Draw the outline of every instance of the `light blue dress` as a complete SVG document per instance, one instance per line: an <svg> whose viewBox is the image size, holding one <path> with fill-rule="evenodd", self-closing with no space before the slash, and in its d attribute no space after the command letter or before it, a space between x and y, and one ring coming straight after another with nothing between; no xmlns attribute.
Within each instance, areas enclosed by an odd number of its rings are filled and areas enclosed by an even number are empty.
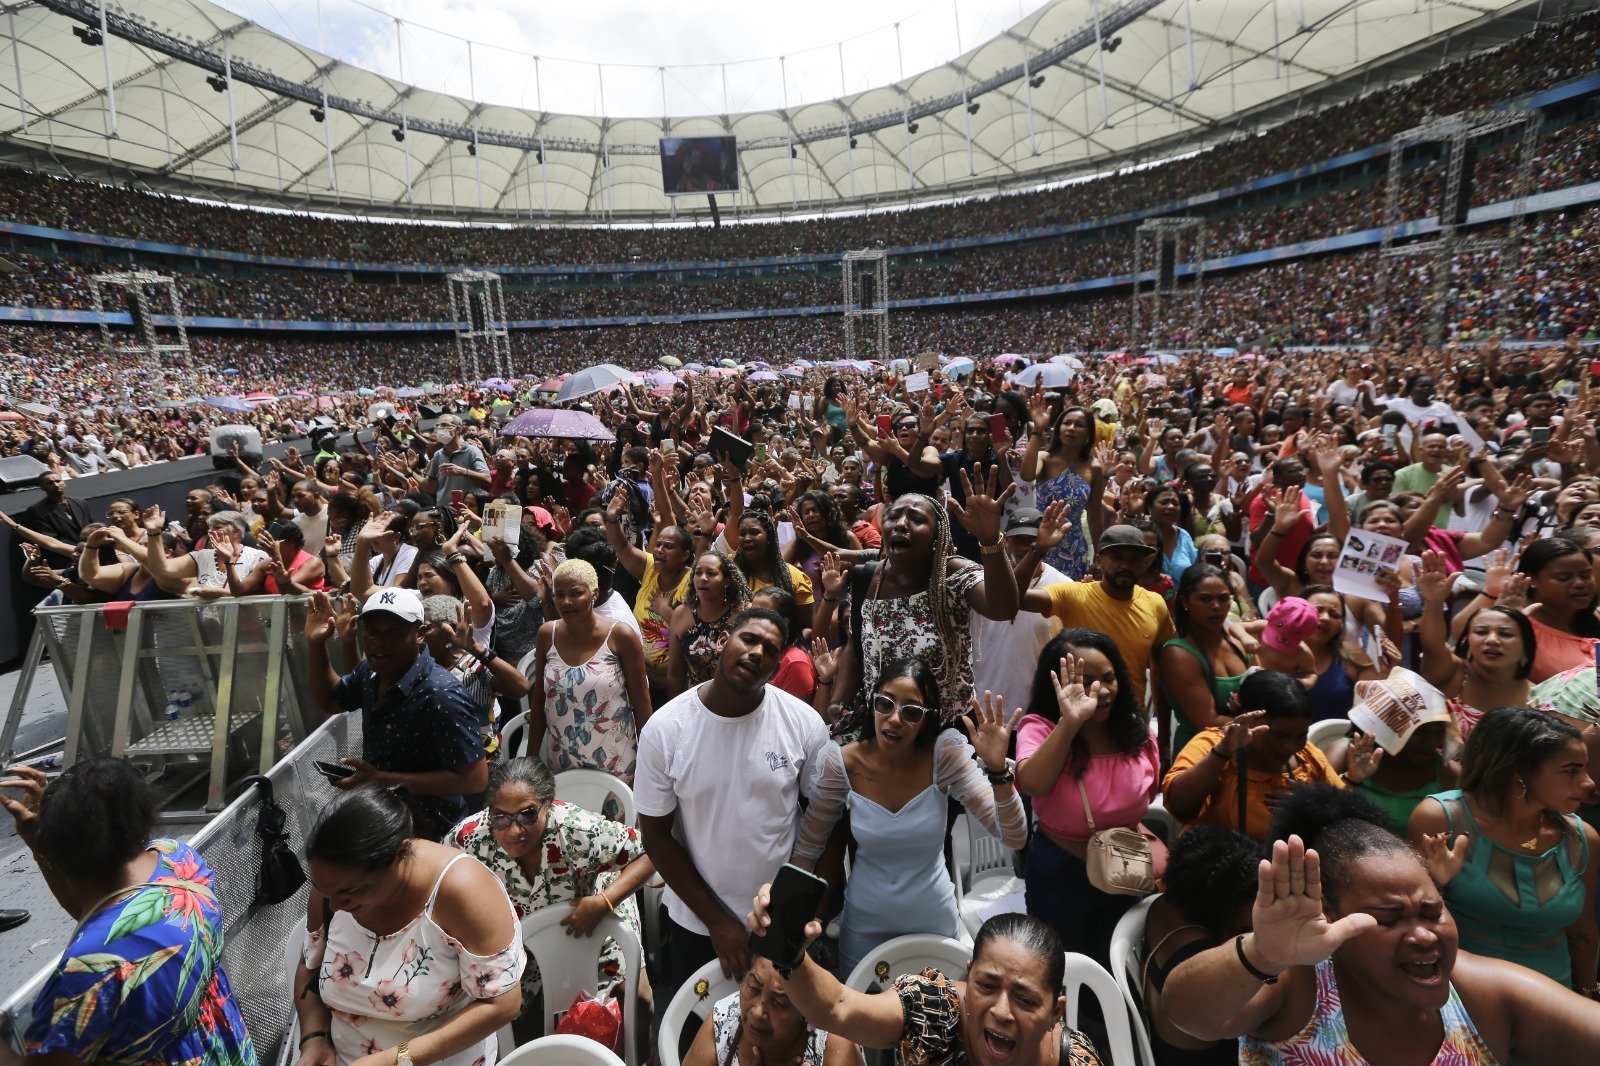
<svg viewBox="0 0 1600 1066"><path fill-rule="evenodd" d="M1017 793L999 805L970 745L957 729L944 729L935 740L932 778L925 788L895 812L853 790L841 746L833 742L823 753L814 790L794 850L794 859L809 867L818 858L845 809L850 812L850 832L858 845L845 891L840 937L841 975L847 976L857 963L879 945L899 935L928 932L954 937L959 933L959 913L943 853L949 797L959 801L971 817L1010 848L1021 849L1027 838L1026 815Z"/></svg>

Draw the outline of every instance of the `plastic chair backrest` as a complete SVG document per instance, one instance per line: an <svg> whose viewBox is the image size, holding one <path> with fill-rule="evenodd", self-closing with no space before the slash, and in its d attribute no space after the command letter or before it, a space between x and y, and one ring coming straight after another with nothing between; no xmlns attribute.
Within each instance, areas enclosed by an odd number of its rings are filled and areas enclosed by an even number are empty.
<svg viewBox="0 0 1600 1066"><path fill-rule="evenodd" d="M522 757L532 754L536 755L537 751L530 751L531 740L527 712L523 711L508 718L500 727L500 743L499 754L506 759Z"/></svg>
<svg viewBox="0 0 1600 1066"><path fill-rule="evenodd" d="M738 991L739 984L723 976L720 960L713 960L698 970L685 981L659 1018L658 1055L660 1066L682 1066L678 1050L683 1029L691 1016L703 1022L722 999Z"/></svg>
<svg viewBox="0 0 1600 1066"><path fill-rule="evenodd" d="M1309 728L1307 738L1309 743L1324 751L1332 743L1347 736L1352 726L1348 719L1341 718L1316 722Z"/></svg>
<svg viewBox="0 0 1600 1066"><path fill-rule="evenodd" d="M636 825L636 812L632 789L623 781L605 772L587 769L566 770L555 776L556 798L597 814L603 814L607 799L615 798L621 809L620 821L629 826Z"/></svg>
<svg viewBox="0 0 1600 1066"><path fill-rule="evenodd" d="M980 879L988 875L999 873L1007 877L1014 876L1013 853L1000 839L992 835L975 819L968 816L967 821L970 855L968 875L968 890Z"/></svg>
<svg viewBox="0 0 1600 1066"><path fill-rule="evenodd" d="M1182 831L1182 825L1173 814L1165 808L1162 797L1158 795L1154 798L1140 822L1150 828L1170 848Z"/></svg>
<svg viewBox="0 0 1600 1066"><path fill-rule="evenodd" d="M518 1048L510 1054L498 1060L498 1066L625 1066L624 1061L597 1042L586 1037L574 1035L550 1035L530 1042Z"/></svg>
<svg viewBox="0 0 1600 1066"><path fill-rule="evenodd" d="M289 988L290 1002L294 1003L302 990L295 987L297 969L302 959L306 933L303 913L295 923L292 933L286 938L284 955L285 979ZM289 1030L277 1059L278 1066L290 1066L298 1056L298 1046L300 1035L297 1011L290 1010ZM303 905L299 910L304 911Z"/></svg>
<svg viewBox="0 0 1600 1066"><path fill-rule="evenodd" d="M1128 1006L1119 987L1111 975L1092 958L1075 952L1066 952L1064 986L1067 999L1067 1025L1078 1028L1083 991L1087 990L1097 998L1105 1025L1107 1046L1098 1048L1106 1061L1120 1065L1149 1061L1138 1057Z"/></svg>
<svg viewBox="0 0 1600 1066"><path fill-rule="evenodd" d="M910 974L919 974L930 967L940 969L951 981L962 980L971 961L971 949L955 939L934 934L913 934L889 940L864 956L846 980L846 986L859 991L875 991L889 987L895 978Z"/></svg>
<svg viewBox="0 0 1600 1066"><path fill-rule="evenodd" d="M598 978L598 954L605 938L616 940L624 959L625 981L619 997L623 1010L624 1055L628 1066L635 1066L637 992L642 965L641 945L631 926L613 914L602 917L590 937L571 937L560 923L572 910L566 904L557 904L534 911L521 921L521 936L528 953L538 965L543 987L544 1032L553 1031L558 1015L568 1011L580 991L595 992ZM502 1047L508 1046L502 1030Z"/></svg>
<svg viewBox="0 0 1600 1066"><path fill-rule="evenodd" d="M1109 958L1112 976L1136 1022L1135 1034L1145 1066L1153 1066L1154 1058L1149 1036L1147 1018L1143 1001L1142 974L1144 955L1144 932L1150 908L1159 895L1140 900L1121 917L1114 929L1110 943Z"/></svg>

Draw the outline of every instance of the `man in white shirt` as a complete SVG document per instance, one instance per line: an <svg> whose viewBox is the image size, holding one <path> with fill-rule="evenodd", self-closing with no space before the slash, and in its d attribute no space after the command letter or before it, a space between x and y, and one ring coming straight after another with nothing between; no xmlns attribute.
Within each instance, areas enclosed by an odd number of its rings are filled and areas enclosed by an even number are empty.
<svg viewBox="0 0 1600 1066"><path fill-rule="evenodd" d="M1003 697L1007 707L1028 706L1031 694L1030 689L1041 651L1061 625L1057 618L1021 611L1011 621L994 621L971 610L970 626L973 642L973 664L974 692L981 694L987 690ZM1018 508L1006 518L1002 543L1013 568L1034 546L1043 514L1034 508ZM1040 563L1022 589L1039 588L1071 580L1068 576L1046 563Z"/></svg>
<svg viewBox="0 0 1600 1066"><path fill-rule="evenodd" d="M785 619L768 609L751 608L736 618L711 679L666 703L650 716L639 738L634 794L646 851L665 880L670 971L657 993L665 1003L696 969L716 958L729 978L741 980L747 968L747 934L742 918L759 888L788 860L795 840L800 796L810 797L816 768L829 737L821 718L809 705L770 685L787 643Z"/></svg>
<svg viewBox="0 0 1600 1066"><path fill-rule="evenodd" d="M1445 402L1435 398L1435 381L1431 375L1419 374L1411 380L1404 396L1373 402L1370 394L1362 396L1363 413L1369 416L1381 414L1385 409L1401 414L1407 423L1398 433L1400 444L1409 454L1412 438L1412 425L1426 430L1430 421L1439 425L1446 423L1462 424L1465 420Z"/></svg>

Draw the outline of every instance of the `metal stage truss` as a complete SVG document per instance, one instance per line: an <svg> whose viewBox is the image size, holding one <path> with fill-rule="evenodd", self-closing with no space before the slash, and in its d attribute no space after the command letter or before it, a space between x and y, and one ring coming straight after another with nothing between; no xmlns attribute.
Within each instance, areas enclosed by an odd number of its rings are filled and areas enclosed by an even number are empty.
<svg viewBox="0 0 1600 1066"><path fill-rule="evenodd" d="M1170 347L1191 341L1197 321L1204 274L1204 219L1187 215L1149 219L1136 228L1131 315L1130 342L1138 348ZM1152 263L1155 267L1153 280L1144 278ZM1180 331L1190 336L1179 338Z"/></svg>
<svg viewBox="0 0 1600 1066"><path fill-rule="evenodd" d="M1431 284L1426 294L1413 294L1427 303L1427 342L1437 346L1446 340L1453 262L1461 254L1497 253L1496 290L1505 292L1515 273L1521 243L1535 153L1543 116L1539 109L1469 110L1442 117L1430 117L1422 124L1391 139L1381 242L1377 301L1372 309L1372 337L1381 338L1392 304L1393 276L1406 259L1425 259ZM1463 233L1468 223L1478 145L1484 138L1515 138L1518 143L1509 199L1511 210L1504 228L1489 229L1469 237ZM1422 231L1420 221L1407 222L1402 216L1427 170L1405 160L1408 150L1434 143L1442 145L1446 173L1434 231L1422 240L1407 240Z"/></svg>
<svg viewBox="0 0 1600 1066"><path fill-rule="evenodd" d="M888 256L882 249L845 252L842 261L842 277L845 333L845 358L855 359L863 357L857 350L857 334L863 323L869 332L863 335L871 338L874 350L869 353L870 357L885 360L889 359L888 308Z"/></svg>
<svg viewBox="0 0 1600 1066"><path fill-rule="evenodd" d="M488 376L512 377L512 363L502 280L499 274L486 271L461 271L447 276L452 321L456 323L455 335L458 358L458 367L462 382L477 382Z"/></svg>
<svg viewBox="0 0 1600 1066"><path fill-rule="evenodd" d="M105 351L110 355L137 358L153 373L159 373L162 354L186 356L190 350L178 289L172 277L144 270L94 275L89 279L97 318ZM120 311L128 314L135 338L131 341L112 331L110 316ZM171 316L173 325L165 338L158 330L153 316L158 307Z"/></svg>

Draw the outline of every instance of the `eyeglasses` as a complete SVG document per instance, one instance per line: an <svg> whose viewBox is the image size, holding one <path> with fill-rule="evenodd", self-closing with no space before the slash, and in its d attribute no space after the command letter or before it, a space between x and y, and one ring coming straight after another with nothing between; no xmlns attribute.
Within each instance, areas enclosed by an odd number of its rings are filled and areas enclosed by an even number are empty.
<svg viewBox="0 0 1600 1066"><path fill-rule="evenodd" d="M502 831L509 829L514 821L522 829L531 829L535 827L542 813L542 808L536 806L527 808L514 814L509 814L498 811L491 812L488 817L488 823L493 830Z"/></svg>
<svg viewBox="0 0 1600 1066"><path fill-rule="evenodd" d="M873 711L878 716L887 718L898 710L901 719L909 725L917 725L930 713L929 709L921 705L912 703L897 704L891 696L883 693L875 694L872 700Z"/></svg>

